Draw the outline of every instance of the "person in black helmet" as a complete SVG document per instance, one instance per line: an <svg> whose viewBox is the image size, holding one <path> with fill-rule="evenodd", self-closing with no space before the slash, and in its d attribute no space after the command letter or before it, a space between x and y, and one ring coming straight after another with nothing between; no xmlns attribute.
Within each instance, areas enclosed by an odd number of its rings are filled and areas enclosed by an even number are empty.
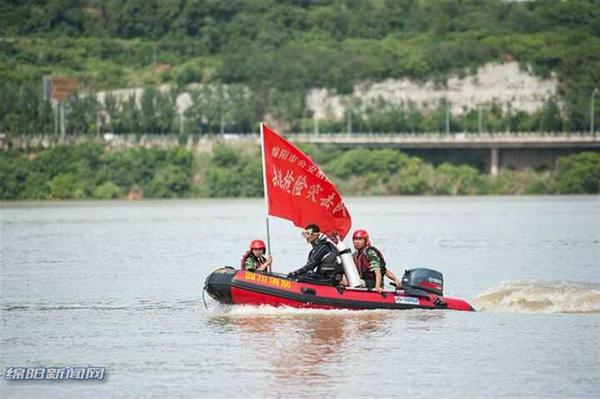
<svg viewBox="0 0 600 399"><path fill-rule="evenodd" d="M295 278L302 276L325 281L334 284L340 282L343 275L343 269L337 248L326 236L320 232L320 228L315 224L310 224L305 227L302 235L312 247L306 265L293 272L288 274L288 278Z"/></svg>

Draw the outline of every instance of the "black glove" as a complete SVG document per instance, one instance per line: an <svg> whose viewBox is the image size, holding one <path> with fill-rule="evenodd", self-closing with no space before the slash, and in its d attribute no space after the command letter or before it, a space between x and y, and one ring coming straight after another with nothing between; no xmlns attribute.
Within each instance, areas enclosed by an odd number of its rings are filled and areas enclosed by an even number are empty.
<svg viewBox="0 0 600 399"><path fill-rule="evenodd" d="M298 273L294 271L294 272L289 273L287 276L287 278L294 278L298 276Z"/></svg>

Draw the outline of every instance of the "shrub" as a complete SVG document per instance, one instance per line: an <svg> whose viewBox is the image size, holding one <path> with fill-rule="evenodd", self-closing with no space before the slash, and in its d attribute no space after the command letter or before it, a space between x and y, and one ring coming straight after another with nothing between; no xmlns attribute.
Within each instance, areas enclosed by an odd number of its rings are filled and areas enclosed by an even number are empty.
<svg viewBox="0 0 600 399"><path fill-rule="evenodd" d="M557 191L560 193L600 193L600 152L585 152L563 157L559 159L556 177Z"/></svg>
<svg viewBox="0 0 600 399"><path fill-rule="evenodd" d="M116 184L111 181L107 181L102 184L94 189L92 193L93 197L99 199L112 199L120 197L122 195L122 191Z"/></svg>

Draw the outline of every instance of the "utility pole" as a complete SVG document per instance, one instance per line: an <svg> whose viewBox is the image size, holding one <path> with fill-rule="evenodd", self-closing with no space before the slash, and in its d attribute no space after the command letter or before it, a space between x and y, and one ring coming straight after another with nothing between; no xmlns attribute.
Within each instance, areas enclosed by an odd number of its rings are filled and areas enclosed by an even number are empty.
<svg viewBox="0 0 600 399"><path fill-rule="evenodd" d="M98 108L96 111L96 137L99 137L100 135L100 128L101 122L100 111Z"/></svg>
<svg viewBox="0 0 600 399"><path fill-rule="evenodd" d="M348 134L352 134L352 110L350 109L348 109L347 115L348 113L347 122L347 132Z"/></svg>
<svg viewBox="0 0 600 399"><path fill-rule="evenodd" d="M481 104L478 104L478 130L479 134L482 134L482 111Z"/></svg>
<svg viewBox="0 0 600 399"><path fill-rule="evenodd" d="M445 100L446 109L445 120L445 131L448 136L450 132L450 121L449 102L447 98Z"/></svg>
<svg viewBox="0 0 600 399"><path fill-rule="evenodd" d="M224 115L224 102L223 97L224 95L223 90L223 86L221 83L219 86L219 101L220 121L220 135L224 135L225 126Z"/></svg>
<svg viewBox="0 0 600 399"><path fill-rule="evenodd" d="M224 116L222 111L221 109L220 122L220 134L223 135L224 135L225 131L225 125Z"/></svg>
<svg viewBox="0 0 600 399"><path fill-rule="evenodd" d="M595 103L594 105L595 95L599 92L598 88L594 88L594 89L591 96L590 107L590 134L595 137L594 118L595 120L595 108L594 110Z"/></svg>
<svg viewBox="0 0 600 399"><path fill-rule="evenodd" d="M60 143L64 143L66 132L65 111L65 102L66 101L63 100L59 101L60 107Z"/></svg>
<svg viewBox="0 0 600 399"><path fill-rule="evenodd" d="M58 112L60 115L60 141L64 143L66 132L65 109L65 103L76 91L76 83L74 80L63 77L52 77L51 92L51 98L57 101Z"/></svg>
<svg viewBox="0 0 600 399"><path fill-rule="evenodd" d="M54 114L54 135L58 136L59 111L59 107L58 102L53 95L53 81L52 76L48 75L43 77L42 86L42 94L44 102L49 102L52 107L52 110Z"/></svg>
<svg viewBox="0 0 600 399"><path fill-rule="evenodd" d="M59 116L59 102L57 101L53 101L54 117L54 132L55 136L58 136Z"/></svg>
<svg viewBox="0 0 600 399"><path fill-rule="evenodd" d="M511 133L512 114L512 106L511 102L508 102L507 105L507 110L508 116L506 129L508 133Z"/></svg>
<svg viewBox="0 0 600 399"><path fill-rule="evenodd" d="M304 134L306 133L306 113L307 109L305 104L303 107L301 123L301 133Z"/></svg>

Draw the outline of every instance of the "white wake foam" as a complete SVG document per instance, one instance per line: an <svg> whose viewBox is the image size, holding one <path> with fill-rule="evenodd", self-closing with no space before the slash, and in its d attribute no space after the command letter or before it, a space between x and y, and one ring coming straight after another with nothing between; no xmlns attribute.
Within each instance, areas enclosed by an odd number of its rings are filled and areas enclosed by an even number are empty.
<svg viewBox="0 0 600 399"><path fill-rule="evenodd" d="M242 317L251 316L278 317L289 315L292 316L304 315L329 316L336 316L345 317L358 316L362 314L387 313L391 311L385 309L371 310L326 309L303 308L299 308L284 306L277 307L266 305L255 306L249 305L237 305L233 306L223 305L219 306L209 307L209 313L213 316Z"/></svg>
<svg viewBox="0 0 600 399"><path fill-rule="evenodd" d="M515 282L505 282L498 287L489 290L477 296L471 303L477 311L522 313L600 313L600 284L591 284L563 281L548 282L532 281L517 281Z"/></svg>

